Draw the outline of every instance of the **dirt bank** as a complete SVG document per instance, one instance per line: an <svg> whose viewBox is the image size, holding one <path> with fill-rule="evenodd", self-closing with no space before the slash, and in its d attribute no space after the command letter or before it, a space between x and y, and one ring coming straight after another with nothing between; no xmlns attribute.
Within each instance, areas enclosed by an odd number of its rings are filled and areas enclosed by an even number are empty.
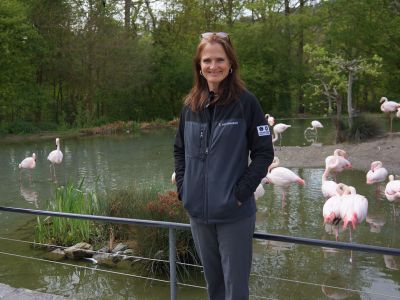
<svg viewBox="0 0 400 300"><path fill-rule="evenodd" d="M388 135L361 143L355 144L345 143L341 144L322 146L324 145L313 145L305 147L290 146L284 147L280 150L276 147L275 155L279 157L282 166L289 167L325 167L325 159L327 155L332 155L335 149L339 148L344 150L347 152L349 161L353 164L353 168L366 171L369 170L371 161L380 160L388 170L390 174L396 174L400 175L400 156L399 152L400 148L400 133L393 133L395 134Z"/></svg>

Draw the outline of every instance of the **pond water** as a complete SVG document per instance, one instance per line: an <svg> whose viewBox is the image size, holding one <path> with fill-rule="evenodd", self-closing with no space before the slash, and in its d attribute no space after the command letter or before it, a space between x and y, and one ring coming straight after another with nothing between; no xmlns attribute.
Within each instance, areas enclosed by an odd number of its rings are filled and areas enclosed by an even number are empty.
<svg viewBox="0 0 400 300"><path fill-rule="evenodd" d="M251 299L311 299L341 299L400 299L400 258L367 253L336 250L292 244L254 240L253 274L251 278ZM28 243L17 242L9 239L33 241L32 216L0 212L0 282L14 286L82 299L169 299L169 284L162 283L111 273L126 271L95 267L84 262L77 262L82 268L45 261L41 251L31 249ZM175 189L169 180L173 169L172 147L175 130L165 129L134 135L84 137L61 140L61 149L64 154L64 162L56 168L59 185L69 181L77 183L84 177L84 187L92 189L96 182L100 192L112 189L121 189L132 185L141 186L153 186L161 190ZM266 195L258 200L257 230L271 233L330 240L334 240L334 236L322 223L322 208L324 200L320 191L322 168L293 168L306 182L305 187L292 186L287 194L286 205L282 208L281 191L273 186L266 186ZM46 159L48 153L56 147L53 140L32 142L0 143L0 205L29 208L46 209L54 194L55 185L50 181L49 165ZM353 232L353 242L399 248L400 242L398 235L400 216L393 216L392 207L381 193L376 193L375 187L365 185L365 172L350 170L339 175L339 180L356 187L358 192L369 199L368 219ZM278 120L278 122L292 121L291 136L283 140L283 145L296 141L297 145L307 144L303 132L311 120ZM37 167L32 173L32 183L25 174L20 185L18 163L32 152L37 153ZM206 299L205 289L179 286L177 299ZM318 142L330 144L334 127L321 120L326 127L319 132ZM184 283L203 285L201 273ZM340 233L340 240L349 241L349 231ZM32 256L35 260L24 258Z"/></svg>

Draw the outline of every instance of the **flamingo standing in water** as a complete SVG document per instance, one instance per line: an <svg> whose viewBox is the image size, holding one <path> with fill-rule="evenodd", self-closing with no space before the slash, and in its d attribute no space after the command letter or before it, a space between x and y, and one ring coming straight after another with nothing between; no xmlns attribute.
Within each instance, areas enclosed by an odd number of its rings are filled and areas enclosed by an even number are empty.
<svg viewBox="0 0 400 300"><path fill-rule="evenodd" d="M392 132L392 125L393 117L393 113L400 108L400 104L394 101L390 101L385 97L381 97L380 101L381 105L380 109L381 109L382 112L389 115L390 119L390 132Z"/></svg>
<svg viewBox="0 0 400 300"><path fill-rule="evenodd" d="M336 191L335 195L331 196L325 203L323 207L323 212L324 224L332 224L332 226L339 226L340 220L341 222L340 212L340 208L342 203L342 199L341 196L343 195L344 191L347 187L345 184L341 183L336 186ZM338 241L339 229L338 227L336 230L335 228L335 235L336 241Z"/></svg>
<svg viewBox="0 0 400 300"><path fill-rule="evenodd" d="M394 216L396 215L395 204L395 202L400 202L400 180L395 180L393 175L389 175L389 181L386 186L385 191L385 195L387 199L388 200L393 203L393 212Z"/></svg>
<svg viewBox="0 0 400 300"><path fill-rule="evenodd" d="M371 165L370 170L367 172L366 177L366 183L368 184L372 184L379 183L385 181L388 175L388 172L386 168L382 167L382 162L380 161L375 161L371 163ZM379 186L377 184L376 189L376 194L378 194L378 190Z"/></svg>
<svg viewBox="0 0 400 300"><path fill-rule="evenodd" d="M49 154L47 158L50 162L50 174L51 180L53 177L52 172L51 170L53 166L53 170L55 182L57 182L55 168L55 164L61 164L61 163L63 159L63 154L60 149L60 142L59 138L56 138L56 146L57 146L56 150L51 151Z"/></svg>
<svg viewBox="0 0 400 300"><path fill-rule="evenodd" d="M290 170L286 168L282 167L278 167L279 165L279 158L275 156L273 161L271 165L269 166L268 171L265 182L281 187L283 189L282 200L282 209L285 205L285 191L291 184L296 183L300 185L304 185L305 181L296 174Z"/></svg>
<svg viewBox="0 0 400 300"><path fill-rule="evenodd" d="M22 171L23 169L32 170L36 167L36 155L34 152L31 157L28 157L22 160L20 164L18 166L20 170L20 180L21 182L22 175ZM32 181L32 177L30 173L29 174L30 183Z"/></svg>
<svg viewBox="0 0 400 300"><path fill-rule="evenodd" d="M331 155L325 158L325 165L326 167L336 161L336 157L339 160L335 167L330 170L334 173L335 182L336 180L336 173L341 172L345 169L353 168L352 167L351 163L347 160L347 154L344 150L340 149L336 149L334 152L334 155Z"/></svg>
<svg viewBox="0 0 400 300"><path fill-rule="evenodd" d="M268 123L268 125L272 127L273 125L274 127L275 121L274 117L268 114L265 114L265 117Z"/></svg>
<svg viewBox="0 0 400 300"><path fill-rule="evenodd" d="M324 126L317 120L313 120L311 123L311 127L307 127L305 131L304 132L305 135L308 130L313 130L317 134L318 127L319 128L324 128Z"/></svg>
<svg viewBox="0 0 400 300"><path fill-rule="evenodd" d="M357 225L361 223L362 221L366 219L367 214L368 210L368 200L364 196L357 194L355 188L351 186L347 186L344 190L342 197L342 203L340 209L340 215L343 221L343 229L346 229L349 223L351 223L352 227L350 227L350 242L352 238L351 233L351 228L355 229Z"/></svg>
<svg viewBox="0 0 400 300"><path fill-rule="evenodd" d="M280 147L281 150L282 133L287 129L291 127L291 125L289 125L282 123L277 123L273 128L274 136L272 140L273 143L279 139Z"/></svg>

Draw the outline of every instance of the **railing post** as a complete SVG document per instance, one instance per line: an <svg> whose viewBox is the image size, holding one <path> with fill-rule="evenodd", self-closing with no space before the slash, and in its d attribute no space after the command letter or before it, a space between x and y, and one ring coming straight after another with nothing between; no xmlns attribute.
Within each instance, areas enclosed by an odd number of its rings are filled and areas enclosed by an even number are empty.
<svg viewBox="0 0 400 300"><path fill-rule="evenodd" d="M169 230L169 251L170 271L170 299L172 300L176 300L176 289L177 285L176 272L176 235L174 229L170 227Z"/></svg>

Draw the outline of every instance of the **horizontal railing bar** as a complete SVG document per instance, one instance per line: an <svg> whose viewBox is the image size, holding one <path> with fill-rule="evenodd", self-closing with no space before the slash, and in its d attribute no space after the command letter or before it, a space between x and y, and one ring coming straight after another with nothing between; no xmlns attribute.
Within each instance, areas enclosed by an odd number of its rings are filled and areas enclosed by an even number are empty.
<svg viewBox="0 0 400 300"><path fill-rule="evenodd" d="M354 250L358 251L400 256L400 248L392 248L362 244L323 240L309 238L288 236L283 235L255 232L253 236L254 238L264 240L270 240L283 242L300 244L334 248L339 249ZM0 211L7 211L28 214L52 216L71 218L92 220L115 223L143 225L167 228L184 229L190 229L190 225L181 223L161 221L148 220L124 218L81 214L55 212L49 211L28 209L24 208L6 207L0 206Z"/></svg>
<svg viewBox="0 0 400 300"><path fill-rule="evenodd" d="M275 234L270 234L255 232L253 237L257 239L270 240L291 243L310 245L340 249L352 250L382 254L393 255L400 256L400 248L392 248L370 245L344 242L324 240L315 239L309 238L288 236Z"/></svg>
<svg viewBox="0 0 400 300"><path fill-rule="evenodd" d="M37 215L41 215L61 217L80 219L93 220L105 222L124 224L131 224L151 226L158 227L180 229L190 229L190 225L188 224L172 222L137 219L127 218L114 217L94 215L80 214L60 212L47 211L22 208L8 207L4 207L0 206L0 211L5 211Z"/></svg>

